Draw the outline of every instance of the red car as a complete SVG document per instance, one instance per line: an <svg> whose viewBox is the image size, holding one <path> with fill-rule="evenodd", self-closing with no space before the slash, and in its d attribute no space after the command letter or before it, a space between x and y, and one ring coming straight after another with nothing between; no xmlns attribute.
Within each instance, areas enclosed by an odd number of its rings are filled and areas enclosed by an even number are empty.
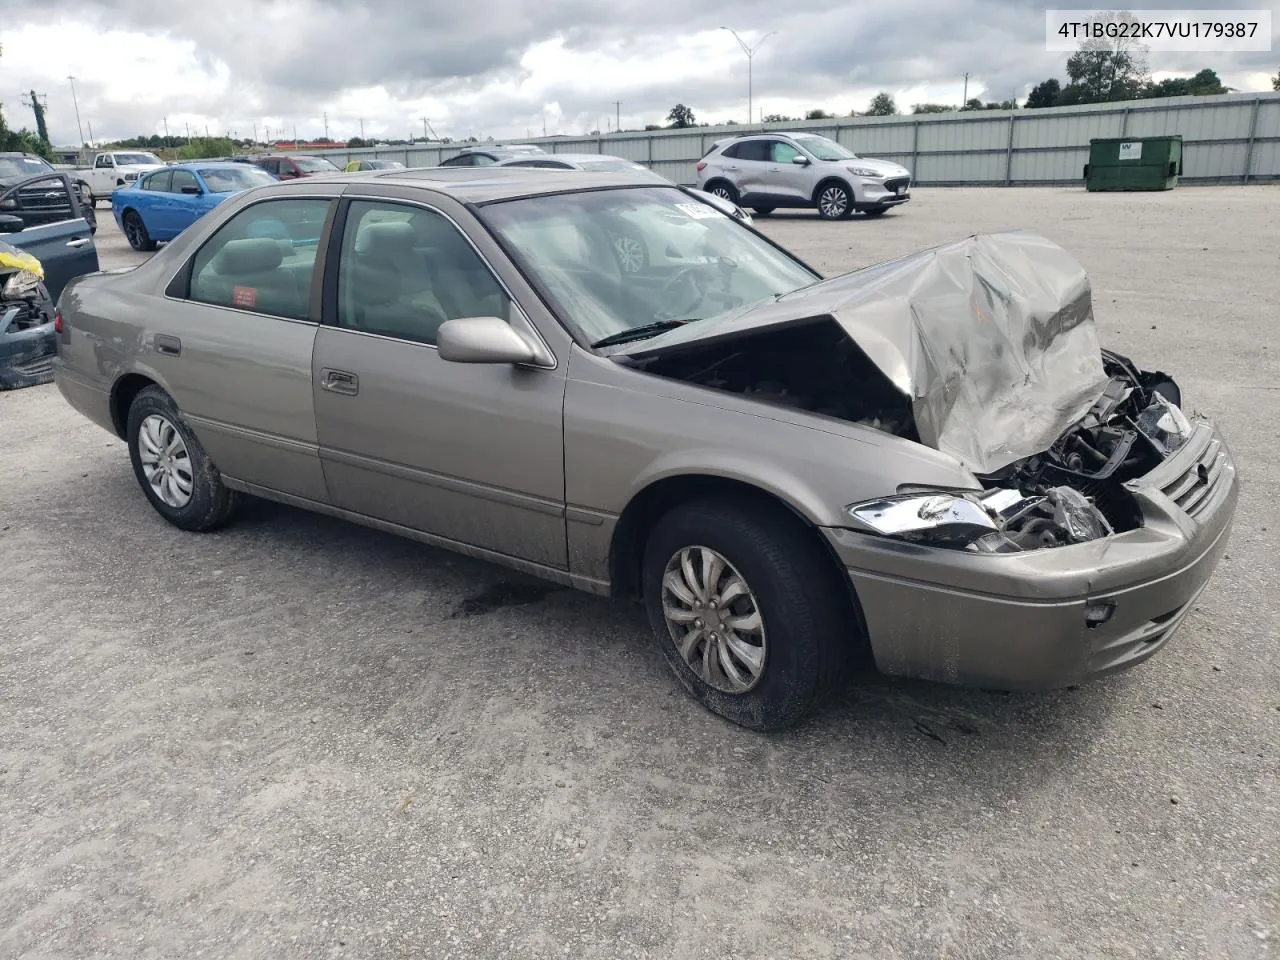
<svg viewBox="0 0 1280 960"><path fill-rule="evenodd" d="M268 155L257 157L253 161L256 165L282 180L293 179L327 173L340 172L340 168L325 158L305 155Z"/></svg>

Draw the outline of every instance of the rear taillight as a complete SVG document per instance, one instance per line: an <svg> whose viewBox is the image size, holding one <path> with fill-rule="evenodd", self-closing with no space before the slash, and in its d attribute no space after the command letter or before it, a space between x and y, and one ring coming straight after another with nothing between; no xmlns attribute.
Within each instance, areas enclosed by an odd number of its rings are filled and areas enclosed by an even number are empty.
<svg viewBox="0 0 1280 960"><path fill-rule="evenodd" d="M706 161L699 161L696 165L696 170L699 172L703 171L707 165Z"/></svg>
<svg viewBox="0 0 1280 960"><path fill-rule="evenodd" d="M60 311L56 311L54 317L54 329L56 333L61 334L64 328L63 317Z"/></svg>

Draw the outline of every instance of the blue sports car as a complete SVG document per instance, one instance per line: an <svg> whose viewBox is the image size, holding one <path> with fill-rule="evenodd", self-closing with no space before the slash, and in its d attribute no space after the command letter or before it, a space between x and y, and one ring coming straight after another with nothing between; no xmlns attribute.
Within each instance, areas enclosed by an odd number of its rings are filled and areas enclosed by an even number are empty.
<svg viewBox="0 0 1280 960"><path fill-rule="evenodd" d="M177 164L144 175L132 184L116 189L112 194L112 210L117 223L133 248L140 251L154 251L157 243L171 240L229 196L243 190L277 182L276 178L258 167L242 163L209 161Z"/></svg>

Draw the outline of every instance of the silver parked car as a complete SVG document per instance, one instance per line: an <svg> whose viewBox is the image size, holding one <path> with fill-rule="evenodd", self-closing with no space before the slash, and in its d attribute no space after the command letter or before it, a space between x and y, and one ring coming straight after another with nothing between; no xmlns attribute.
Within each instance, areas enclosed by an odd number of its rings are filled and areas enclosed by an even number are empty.
<svg viewBox="0 0 1280 960"><path fill-rule="evenodd" d="M696 166L698 187L766 216L778 208L815 208L826 219L844 219L857 211L874 217L910 200L911 172L894 162L858 156L838 143L820 135L799 133L773 133L719 140Z"/></svg>
<svg viewBox="0 0 1280 960"><path fill-rule="evenodd" d="M580 590L643 600L658 644L680 681L714 712L754 729L778 728L801 718L860 652L888 673L1011 689L1048 689L1133 665L1162 648L1207 582L1225 547L1237 497L1236 469L1216 428L1182 413L1176 383L1099 347L1085 272L1066 252L1034 234L984 235L827 280L786 251L685 191L631 176L508 169L433 169L307 179L257 188L230 199L137 269L73 280L61 300L55 381L74 408L126 441L140 488L160 516L184 530L209 531L229 521L245 493L328 513L516 568ZM643 271L624 272L606 242L620 221L665 254Z"/></svg>

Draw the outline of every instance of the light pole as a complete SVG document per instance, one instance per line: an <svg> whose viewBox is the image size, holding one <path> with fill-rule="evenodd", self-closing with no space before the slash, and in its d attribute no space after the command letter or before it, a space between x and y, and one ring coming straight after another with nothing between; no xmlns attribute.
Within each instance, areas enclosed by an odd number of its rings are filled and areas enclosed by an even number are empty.
<svg viewBox="0 0 1280 960"><path fill-rule="evenodd" d="M754 46L750 46L742 40L735 30L724 25L720 28L730 32L738 43L747 57L748 61L748 116L747 123L749 127L753 122L752 62L755 54L770 36L775 35L776 31L771 31L760 38Z"/></svg>
<svg viewBox="0 0 1280 960"><path fill-rule="evenodd" d="M68 79L70 81L72 97L77 120L78 130L80 138L80 143L84 143L83 129L81 125L78 109L78 103L75 91L75 77L69 74Z"/></svg>

